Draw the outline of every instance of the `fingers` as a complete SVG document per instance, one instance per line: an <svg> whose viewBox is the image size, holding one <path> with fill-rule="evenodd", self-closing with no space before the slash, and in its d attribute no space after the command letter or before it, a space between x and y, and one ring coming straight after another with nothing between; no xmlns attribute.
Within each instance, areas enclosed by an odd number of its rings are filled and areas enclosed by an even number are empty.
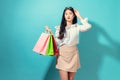
<svg viewBox="0 0 120 80"><path fill-rule="evenodd" d="M74 12L78 12L78 10L76 9L74 9Z"/></svg>
<svg viewBox="0 0 120 80"><path fill-rule="evenodd" d="M74 10L75 14L77 10L75 8Z"/></svg>
<svg viewBox="0 0 120 80"><path fill-rule="evenodd" d="M49 28L46 24L45 28L47 32L49 29Z"/></svg>
<svg viewBox="0 0 120 80"><path fill-rule="evenodd" d="M52 34L52 30L46 25L45 28L46 31Z"/></svg>
<svg viewBox="0 0 120 80"><path fill-rule="evenodd" d="M77 17L81 16L80 15L79 11L75 9L74 8L74 12Z"/></svg>

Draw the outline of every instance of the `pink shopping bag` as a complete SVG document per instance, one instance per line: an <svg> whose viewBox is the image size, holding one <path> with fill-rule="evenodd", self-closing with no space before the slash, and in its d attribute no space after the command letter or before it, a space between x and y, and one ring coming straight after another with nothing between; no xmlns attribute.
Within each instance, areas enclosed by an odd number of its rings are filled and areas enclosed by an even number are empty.
<svg viewBox="0 0 120 80"><path fill-rule="evenodd" d="M42 33L38 40L33 49L33 51L37 52L37 53L45 55L46 53L47 48L48 46L49 38L49 34L45 33Z"/></svg>

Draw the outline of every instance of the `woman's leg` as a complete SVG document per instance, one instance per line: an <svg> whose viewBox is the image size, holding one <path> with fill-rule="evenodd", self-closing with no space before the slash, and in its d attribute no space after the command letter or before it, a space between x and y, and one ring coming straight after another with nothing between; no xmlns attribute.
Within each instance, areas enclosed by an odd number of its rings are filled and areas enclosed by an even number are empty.
<svg viewBox="0 0 120 80"><path fill-rule="evenodd" d="M60 76L60 80L68 80L68 72L67 71L59 70Z"/></svg>
<svg viewBox="0 0 120 80"><path fill-rule="evenodd" d="M68 72L68 80L74 80L75 72Z"/></svg>

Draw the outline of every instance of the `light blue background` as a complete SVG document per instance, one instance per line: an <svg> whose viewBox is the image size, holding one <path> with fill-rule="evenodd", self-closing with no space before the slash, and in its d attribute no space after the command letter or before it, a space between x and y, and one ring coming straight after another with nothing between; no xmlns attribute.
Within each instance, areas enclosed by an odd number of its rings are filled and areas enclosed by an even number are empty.
<svg viewBox="0 0 120 80"><path fill-rule="evenodd" d="M120 21L120 8L119 10L120 5L120 1L118 0L1 0L0 3L0 80L59 80L59 75L57 69L55 69L55 57L45 56L39 55L32 51L33 48L41 33L44 32L44 26L47 25L55 32L55 30L54 26L59 25L60 23L63 11L66 6L71 6L79 10L81 15L84 17L88 17L89 21L92 25L92 29L87 32L84 32L80 34L80 43L78 46L80 53L81 67L76 74L75 79L76 80L120 80Z"/></svg>

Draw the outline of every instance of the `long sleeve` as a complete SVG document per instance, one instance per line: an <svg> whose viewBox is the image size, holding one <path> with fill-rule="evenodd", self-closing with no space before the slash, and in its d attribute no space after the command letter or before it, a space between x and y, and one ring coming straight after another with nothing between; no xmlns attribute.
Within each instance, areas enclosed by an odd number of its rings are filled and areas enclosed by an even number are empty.
<svg viewBox="0 0 120 80"><path fill-rule="evenodd" d="M82 25L77 24L73 24L69 26L69 28L66 27L65 30L66 28L66 33L65 31L63 39L60 39L58 38L59 36L60 27L58 26L54 27L56 28L55 37L55 38L57 45L57 46L66 45L70 46L75 45L77 45L79 42L79 32L83 32L86 31L91 28L91 24L89 24L87 18L86 18L81 21L82 23Z"/></svg>
<svg viewBox="0 0 120 80"><path fill-rule="evenodd" d="M78 28L80 32L84 32L88 30L92 27L90 23L88 23L88 18L83 18L85 19L81 20L82 25L77 24Z"/></svg>
<svg viewBox="0 0 120 80"><path fill-rule="evenodd" d="M62 41L59 39L58 40L59 34L59 29L60 31L59 26L55 26L56 31L55 32L55 39L58 46Z"/></svg>
<svg viewBox="0 0 120 80"><path fill-rule="evenodd" d="M64 38L61 40L57 37L59 37L59 33L60 27L58 26L54 27L56 28L55 37L55 39L57 43L57 45L62 46L60 45L67 44L68 43L69 37L68 35L64 34Z"/></svg>

